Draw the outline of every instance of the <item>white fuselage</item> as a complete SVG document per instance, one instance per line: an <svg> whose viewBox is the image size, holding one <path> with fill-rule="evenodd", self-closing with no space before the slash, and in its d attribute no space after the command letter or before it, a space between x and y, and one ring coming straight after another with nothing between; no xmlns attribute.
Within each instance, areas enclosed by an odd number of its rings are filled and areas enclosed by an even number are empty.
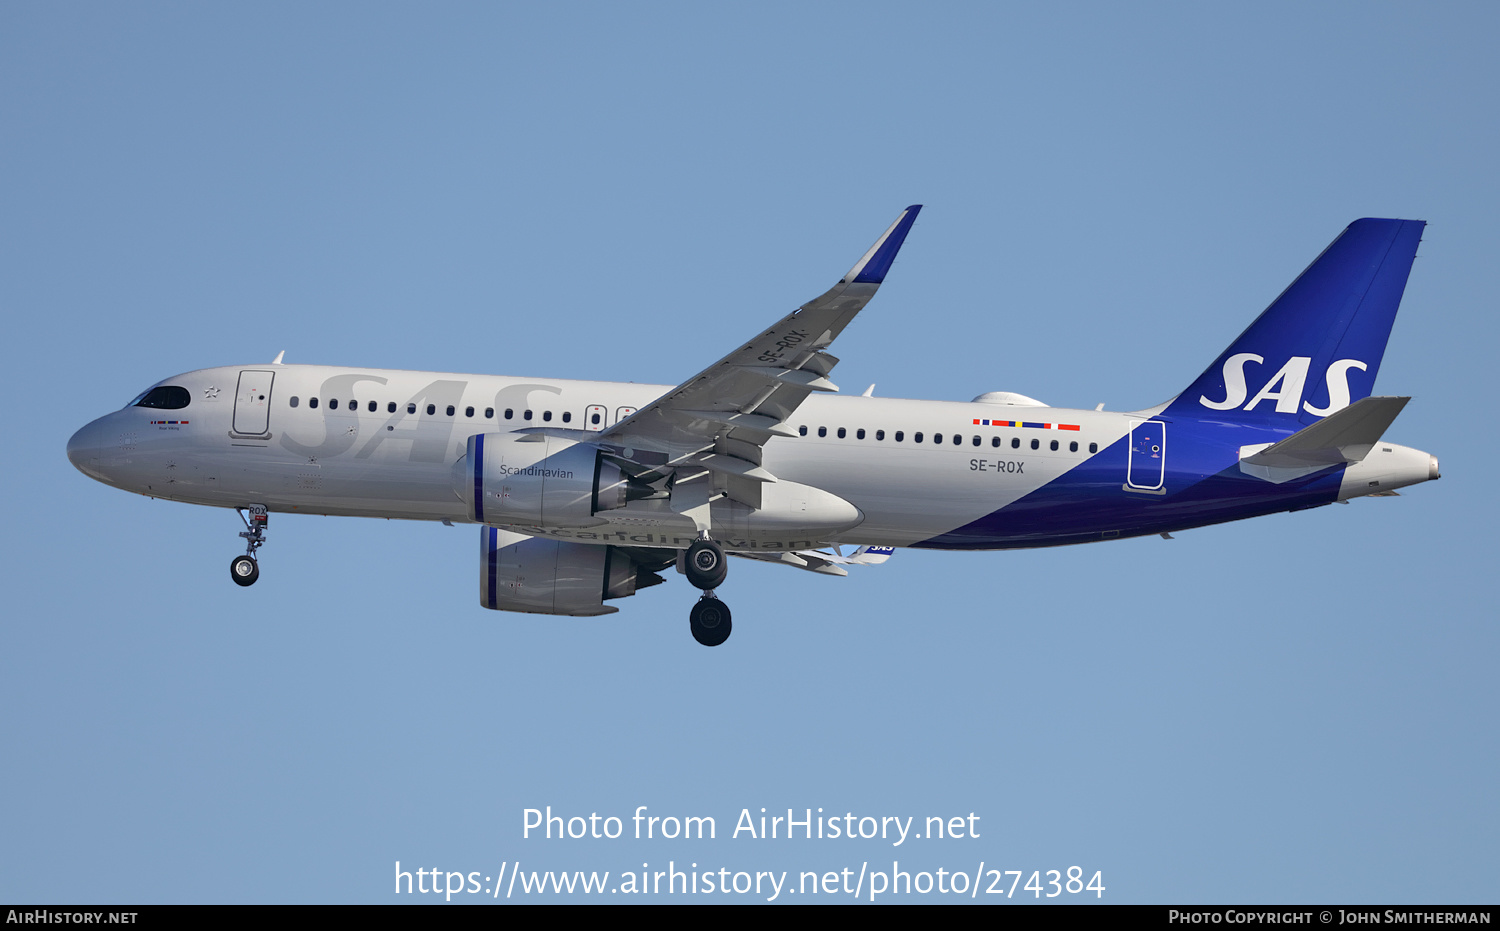
<svg viewBox="0 0 1500 931"><path fill-rule="evenodd" d="M799 435L769 440L761 464L777 480L760 512L721 498L713 503L713 522L728 549L802 549L836 543L983 549L1082 542L1192 527L1382 491L1436 477L1436 463L1428 454L1384 442L1365 460L1291 497L1235 467L1246 444L1266 437L1209 423L1152 421L1158 409L1128 413L820 394L808 398L786 424ZM151 497L229 508L263 505L272 512L476 522L464 495L464 458L470 436L535 430L600 432L671 390L671 386L295 365L263 365L200 369L162 382L186 390L186 406L170 409L130 406L94 421L72 437L68 455L80 469L100 481ZM522 533L571 541L685 548L696 536L693 523L658 498L599 513L591 526L542 526L486 520ZM854 506L850 519L816 520L817 495ZM1182 502L1184 489L1198 489L1190 506Z"/></svg>
<svg viewBox="0 0 1500 931"><path fill-rule="evenodd" d="M265 504L271 511L428 520L472 521L455 486L455 468L471 435L542 428L600 431L665 393L672 386L291 365L203 369L163 381L187 389L192 401L178 410L126 407L83 428L70 446L70 455L85 472L106 483L152 497L223 507ZM807 435L772 440L765 448L764 466L781 480L819 488L852 503L864 517L849 538L880 545L906 545L933 537L1002 507L1071 468L1126 434L1135 415L987 404L814 395L789 424ZM620 527L687 526L669 512L652 521L650 501L601 516ZM1022 420L1051 424L1049 429L1006 429L982 425L987 419ZM558 529L554 536L590 540L590 532Z"/></svg>

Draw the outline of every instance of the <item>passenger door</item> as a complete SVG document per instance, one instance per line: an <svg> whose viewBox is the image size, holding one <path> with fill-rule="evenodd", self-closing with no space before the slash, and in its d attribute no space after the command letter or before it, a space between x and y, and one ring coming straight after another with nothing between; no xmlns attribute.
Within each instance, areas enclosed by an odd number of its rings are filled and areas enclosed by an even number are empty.
<svg viewBox="0 0 1500 931"><path fill-rule="evenodd" d="M244 436L265 437L269 432L269 414L274 376L274 372L253 370L247 370L240 373L234 408L232 429L234 433Z"/></svg>

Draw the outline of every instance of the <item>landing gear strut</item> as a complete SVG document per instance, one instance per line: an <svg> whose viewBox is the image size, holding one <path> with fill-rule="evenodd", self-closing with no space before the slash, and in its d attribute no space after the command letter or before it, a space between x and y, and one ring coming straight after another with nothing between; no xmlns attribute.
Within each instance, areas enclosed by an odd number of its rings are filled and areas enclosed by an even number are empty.
<svg viewBox="0 0 1500 931"><path fill-rule="evenodd" d="M693 637L703 646L718 646L727 640L732 630L731 613L727 605L716 598L714 590L724 581L727 574L727 558L720 545L708 538L706 532L686 552L683 563L684 571L690 583L705 592L690 613L690 627Z"/></svg>
<svg viewBox="0 0 1500 931"><path fill-rule="evenodd" d="M265 531L268 521L267 507L260 505L252 505L247 508L236 509L247 529L238 535L247 541L247 549L244 555L235 557L231 564L231 576L234 582L241 586L249 586L255 583L259 576L258 562L254 555L265 542Z"/></svg>

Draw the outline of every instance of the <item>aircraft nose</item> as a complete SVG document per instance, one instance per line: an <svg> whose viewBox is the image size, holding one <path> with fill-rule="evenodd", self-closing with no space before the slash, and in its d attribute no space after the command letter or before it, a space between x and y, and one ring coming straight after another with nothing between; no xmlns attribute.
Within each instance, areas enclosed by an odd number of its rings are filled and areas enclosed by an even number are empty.
<svg viewBox="0 0 1500 931"><path fill-rule="evenodd" d="M103 453L103 427L100 420L95 420L76 431L69 440L67 446L67 455L70 462L80 471L93 478L105 480L98 467Z"/></svg>

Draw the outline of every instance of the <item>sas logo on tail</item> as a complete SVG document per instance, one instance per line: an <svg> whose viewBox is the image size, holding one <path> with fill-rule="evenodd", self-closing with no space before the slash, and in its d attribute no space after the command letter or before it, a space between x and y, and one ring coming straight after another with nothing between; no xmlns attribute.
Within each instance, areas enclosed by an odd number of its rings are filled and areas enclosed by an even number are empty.
<svg viewBox="0 0 1500 931"><path fill-rule="evenodd" d="M1310 357L1294 356L1268 381L1248 403L1244 403L1248 393L1245 369L1246 362L1264 363L1264 357L1253 353L1236 353L1224 362L1222 372L1226 395L1224 399L1216 401L1201 395L1199 400L1202 405L1213 410L1232 410L1244 405L1243 410L1252 410L1262 401L1273 402L1278 413L1296 413L1303 396L1304 388L1311 361ZM1303 410L1316 416L1326 416L1350 404L1349 370L1355 368L1366 372L1366 363L1352 359L1342 359L1330 364L1325 373L1328 396L1328 408L1317 408L1306 402L1300 404Z"/></svg>

